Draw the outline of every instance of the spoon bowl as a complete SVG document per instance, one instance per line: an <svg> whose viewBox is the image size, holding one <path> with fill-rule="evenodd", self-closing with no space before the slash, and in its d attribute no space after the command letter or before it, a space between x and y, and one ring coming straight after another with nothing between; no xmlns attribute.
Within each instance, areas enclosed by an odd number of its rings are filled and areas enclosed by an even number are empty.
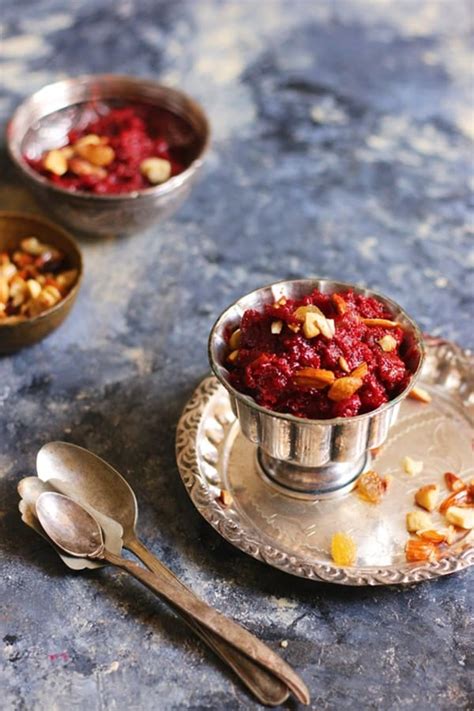
<svg viewBox="0 0 474 711"><path fill-rule="evenodd" d="M53 492L45 492L39 496L36 502L36 510L37 516L45 532L56 545L71 555L79 557L100 557L104 549L104 542L101 529L96 520L82 506L66 496Z"/></svg>

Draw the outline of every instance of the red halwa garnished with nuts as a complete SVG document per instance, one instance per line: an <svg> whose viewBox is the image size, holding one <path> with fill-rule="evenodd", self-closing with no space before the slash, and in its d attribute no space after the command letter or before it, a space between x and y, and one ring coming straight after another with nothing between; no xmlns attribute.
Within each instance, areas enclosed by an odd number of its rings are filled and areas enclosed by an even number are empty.
<svg viewBox="0 0 474 711"><path fill-rule="evenodd" d="M67 143L45 152L38 158L24 157L32 168L58 186L73 191L84 191L99 194L116 194L140 190L164 183L170 178L183 172L191 161L195 138L191 127L180 117L166 110L146 104L135 104L126 106L108 107L105 113L99 113L82 128L69 131ZM88 108L94 115L94 104Z"/></svg>
<svg viewBox="0 0 474 711"><path fill-rule="evenodd" d="M228 351L226 365L229 371L229 381L237 390L253 397L258 404L275 411L311 419L323 419L354 416L372 411L397 396L409 385L412 373L408 365L414 354L405 341L404 331L378 299L356 293L350 290L332 294L325 294L316 289L306 297L296 300L283 297L278 302L266 305L261 311L250 309L244 313L239 328L228 335Z"/></svg>
<svg viewBox="0 0 474 711"><path fill-rule="evenodd" d="M78 273L77 269L69 269L64 254L54 246L43 243L33 235L22 239L18 248L9 252L0 252L0 324L16 323L39 315L57 304L66 296L77 281Z"/></svg>

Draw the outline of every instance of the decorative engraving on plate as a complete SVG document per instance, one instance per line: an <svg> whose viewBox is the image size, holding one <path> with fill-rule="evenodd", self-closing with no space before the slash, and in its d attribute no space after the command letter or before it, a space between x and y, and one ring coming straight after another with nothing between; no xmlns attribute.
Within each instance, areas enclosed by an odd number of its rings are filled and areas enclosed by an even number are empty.
<svg viewBox="0 0 474 711"><path fill-rule="evenodd" d="M199 386L186 406L178 425L176 444L177 462L182 479L195 506L209 523L228 541L249 555L291 574L311 579L347 585L378 585L415 583L458 571L474 564L473 534L468 535L451 549L448 555L437 562L412 564L406 562L403 549L408 536L405 530L405 513L412 508L414 491L424 483L441 480L443 472L449 470L460 472L469 479L473 476L471 413L474 402L473 357L453 344L429 339L423 386L431 391L434 400L429 407L409 400L403 404L400 416L375 462L375 469L393 476L390 491L381 504L376 506L364 503L353 492L339 499L320 501L302 501L284 496L268 486L256 472L255 446L244 438L230 406L227 393L214 377L208 377ZM351 569L335 566L327 553L332 532L342 527L357 538L358 545L358 564ZM424 461L424 471L416 480L403 472L400 461L405 454ZM233 497L233 504L225 509L217 499L221 488L230 489Z"/></svg>

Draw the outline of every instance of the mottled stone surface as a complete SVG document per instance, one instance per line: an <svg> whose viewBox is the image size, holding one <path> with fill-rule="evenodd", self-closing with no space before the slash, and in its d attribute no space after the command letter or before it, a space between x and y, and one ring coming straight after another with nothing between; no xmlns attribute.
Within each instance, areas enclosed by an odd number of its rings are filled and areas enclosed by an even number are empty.
<svg viewBox="0 0 474 711"><path fill-rule="evenodd" d="M472 77L468 42L473 4L463 0L318 0L264 0L260 2L87 0L65 3L60 0L3 0L0 21L1 122L25 95L51 80L84 72L120 71L159 78L187 89L205 104L214 128L214 143L204 178L180 212L158 228L129 238L83 239L86 279L72 316L57 333L33 349L0 360L0 459L2 567L1 624L3 643L0 683L3 709L55 711L72 708L105 711L257 708L253 701L195 638L154 598L124 575L109 570L78 575L65 570L53 551L21 524L17 511L16 481L34 469L35 452L45 441L63 438L90 448L118 467L129 479L141 503L139 528L150 547L201 595L277 648L283 638L290 642L282 653L301 673L311 689L313 709L473 709L472 571L408 589L343 589L290 578L237 552L203 522L187 499L174 464L174 427L187 398L206 370L206 336L216 314L239 294L275 279L317 274L370 284L400 301L425 329L472 347L472 215L469 211L469 182L472 178ZM17 183L2 154L0 207L41 210Z"/></svg>

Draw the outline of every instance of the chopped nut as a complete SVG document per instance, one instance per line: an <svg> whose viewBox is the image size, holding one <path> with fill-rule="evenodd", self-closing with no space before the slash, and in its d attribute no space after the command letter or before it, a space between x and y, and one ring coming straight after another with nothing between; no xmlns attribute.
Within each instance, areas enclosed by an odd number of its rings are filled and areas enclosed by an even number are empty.
<svg viewBox="0 0 474 711"><path fill-rule="evenodd" d="M361 321L367 326L374 326L388 328L394 328L401 327L400 323L388 319L380 318L362 318Z"/></svg>
<svg viewBox="0 0 474 711"><path fill-rule="evenodd" d="M307 313L305 319L303 326L303 332L306 338L310 339L315 337L320 334L320 330L317 325L317 321L318 315L313 313Z"/></svg>
<svg viewBox="0 0 474 711"><path fill-rule="evenodd" d="M69 162L69 169L75 174L79 176L83 175L89 176L93 176L99 179L103 179L108 175L104 168L97 166L93 165L89 162L81 158L73 157Z"/></svg>
<svg viewBox="0 0 474 711"><path fill-rule="evenodd" d="M407 542L405 550L406 556L406 560L409 562L415 562L428 561L433 562L437 560L439 556L439 552L435 544L431 542L412 538Z"/></svg>
<svg viewBox="0 0 474 711"><path fill-rule="evenodd" d="M328 339L332 339L335 334L335 320L326 318L324 315L316 315L316 322L323 336L324 336Z"/></svg>
<svg viewBox="0 0 474 711"><path fill-rule="evenodd" d="M357 555L357 547L352 537L343 532L337 532L332 536L331 545L331 555L335 564L343 566L350 566L355 564Z"/></svg>
<svg viewBox="0 0 474 711"><path fill-rule="evenodd" d="M359 378L363 379L368 373L368 368L367 363L363 362L357 366L351 373L351 377Z"/></svg>
<svg viewBox="0 0 474 711"><path fill-rule="evenodd" d="M293 313L293 317L299 321L304 322L308 313L313 313L313 314L317 313L321 314L322 313L319 308L311 304L308 305L300 306Z"/></svg>
<svg viewBox="0 0 474 711"><path fill-rule="evenodd" d="M455 506L451 506L446 512L446 520L450 523L461 528L470 530L474 528L474 508L464 508Z"/></svg>
<svg viewBox="0 0 474 711"><path fill-rule="evenodd" d="M316 368L308 367L298 370L294 375L294 381L296 385L304 387L309 387L318 389L322 389L333 383L335 379L335 375L332 371Z"/></svg>
<svg viewBox="0 0 474 711"><path fill-rule="evenodd" d="M285 648L289 647L288 646L288 641L286 640L282 640L280 643L280 647Z"/></svg>
<svg viewBox="0 0 474 711"><path fill-rule="evenodd" d="M7 280L7 282L16 274L17 268L15 264L11 263L8 263L0 265L0 278L3 278Z"/></svg>
<svg viewBox="0 0 474 711"><path fill-rule="evenodd" d="M25 280L17 275L15 275L10 284L9 291L9 295L12 302L13 307L15 308L21 305L25 300L28 294Z"/></svg>
<svg viewBox="0 0 474 711"><path fill-rule="evenodd" d="M47 245L42 243L35 237L29 237L21 240L20 245L21 249L28 254L34 256L38 256L48 249Z"/></svg>
<svg viewBox="0 0 474 711"><path fill-rule="evenodd" d="M104 142L104 139L101 139L101 137L95 134L88 134L78 139L74 145L74 149L78 150L85 146L90 145L99 145ZM106 138L105 141L109 141Z"/></svg>
<svg viewBox="0 0 474 711"><path fill-rule="evenodd" d="M283 326L283 321L281 320L277 320L272 322L271 327L271 333L275 335L277 335L281 333Z"/></svg>
<svg viewBox="0 0 474 711"><path fill-rule="evenodd" d="M230 363L234 363L237 361L239 354L239 350L235 349L237 350L232 351L228 356L227 359Z"/></svg>
<svg viewBox="0 0 474 711"><path fill-rule="evenodd" d="M356 490L361 498L371 503L379 503L386 492L388 487L388 483L386 479L382 477L376 472L372 470L368 470L361 475L357 481Z"/></svg>
<svg viewBox="0 0 474 711"><path fill-rule="evenodd" d="M423 470L424 465L423 461L419 460L415 460L408 456L405 456L402 461L402 465L404 472L412 476L415 476L420 474Z"/></svg>
<svg viewBox="0 0 474 711"><path fill-rule="evenodd" d="M241 331L240 329L236 329L232 334L229 339L229 346L231 350L235 350L239 348L240 347L241 335Z"/></svg>
<svg viewBox="0 0 474 711"><path fill-rule="evenodd" d="M430 528L432 524L431 518L427 512L417 510L407 513L406 518L406 527L408 532L413 533L417 532L417 531Z"/></svg>
<svg viewBox="0 0 474 711"><path fill-rule="evenodd" d="M9 292L10 292L7 279L4 277L0 277L0 303L2 306L2 310L3 310L9 298Z"/></svg>
<svg viewBox="0 0 474 711"><path fill-rule="evenodd" d="M68 163L67 159L61 150L55 149L47 153L43 160L43 167L47 170L51 172L55 175L60 176L64 175L68 169Z"/></svg>
<svg viewBox="0 0 474 711"><path fill-rule="evenodd" d="M440 529L421 530L417 531L417 535L424 540L428 540L432 542L437 544L444 543L451 545L454 541L456 537L455 527L453 525L449 525L448 527Z"/></svg>
<svg viewBox="0 0 474 711"><path fill-rule="evenodd" d="M446 485L449 490L453 492L458 492L467 488L466 483L459 477L455 474L451 472L446 472L444 475Z"/></svg>
<svg viewBox="0 0 474 711"><path fill-rule="evenodd" d="M439 509L441 514L445 514L450 507L455 506L463 507L472 505L474 502L474 484L468 487L452 493L441 502Z"/></svg>
<svg viewBox="0 0 474 711"><path fill-rule="evenodd" d="M288 326L288 327L292 332L297 333L301 330L301 325L299 324L293 324L289 323Z"/></svg>
<svg viewBox="0 0 474 711"><path fill-rule="evenodd" d="M227 490L223 489L224 490L221 490L218 498L221 503L224 507L230 507L233 502L233 497L231 493Z"/></svg>
<svg viewBox="0 0 474 711"><path fill-rule="evenodd" d="M348 364L346 358L345 360L344 356L340 356L338 360L338 363L340 367L344 372L348 373L350 372L350 368Z"/></svg>
<svg viewBox="0 0 474 711"><path fill-rule="evenodd" d="M338 402L350 397L356 393L359 390L363 383L361 378L349 376L343 376L335 381L328 392L328 396L332 401Z"/></svg>
<svg viewBox="0 0 474 711"><path fill-rule="evenodd" d="M58 149L63 156L68 160L74 156L74 150L72 146L65 146L59 149Z"/></svg>
<svg viewBox="0 0 474 711"><path fill-rule="evenodd" d="M78 274L78 270L74 269L70 269L72 270L67 270L58 274L56 280L58 287L62 290L69 290L74 284L77 280Z"/></svg>
<svg viewBox="0 0 474 711"><path fill-rule="evenodd" d="M430 394L424 389L418 386L414 386L408 394L408 397L423 403L430 403L432 399Z"/></svg>
<svg viewBox="0 0 474 711"><path fill-rule="evenodd" d="M334 320L326 318L326 317L320 309L314 305L310 304L296 309L293 315L296 319L304 323L307 328L313 333L316 328L320 331L322 335L329 339L332 339L335 333L335 325ZM315 336L306 336L310 338Z"/></svg>
<svg viewBox="0 0 474 711"><path fill-rule="evenodd" d="M171 175L171 163L165 159L152 157L144 160L140 163L140 171L143 176L146 177L149 182L154 185L163 183L169 179Z"/></svg>
<svg viewBox="0 0 474 711"><path fill-rule="evenodd" d="M28 294L29 297L35 299L38 297L41 292L42 288L41 284L37 280L33 279L29 279L26 283Z"/></svg>
<svg viewBox="0 0 474 711"><path fill-rule="evenodd" d="M420 506L430 512L434 510L436 506L440 489L439 485L435 484L432 484L421 487L415 494L415 502Z"/></svg>
<svg viewBox="0 0 474 711"><path fill-rule="evenodd" d="M347 310L347 304L343 297L338 294L332 294L332 297L331 297L335 304L337 310L340 315L344 314Z"/></svg>
<svg viewBox="0 0 474 711"><path fill-rule="evenodd" d="M282 306L286 305L287 301L286 297L282 296L276 303L277 306Z"/></svg>
<svg viewBox="0 0 474 711"><path fill-rule="evenodd" d="M392 335L387 334L378 340L377 342L381 347L384 352L390 352L396 349L397 345L396 339Z"/></svg>
<svg viewBox="0 0 474 711"><path fill-rule="evenodd" d="M104 167L110 165L115 158L115 152L112 147L105 145L97 145L89 143L79 146L75 145L76 153L94 166Z"/></svg>

